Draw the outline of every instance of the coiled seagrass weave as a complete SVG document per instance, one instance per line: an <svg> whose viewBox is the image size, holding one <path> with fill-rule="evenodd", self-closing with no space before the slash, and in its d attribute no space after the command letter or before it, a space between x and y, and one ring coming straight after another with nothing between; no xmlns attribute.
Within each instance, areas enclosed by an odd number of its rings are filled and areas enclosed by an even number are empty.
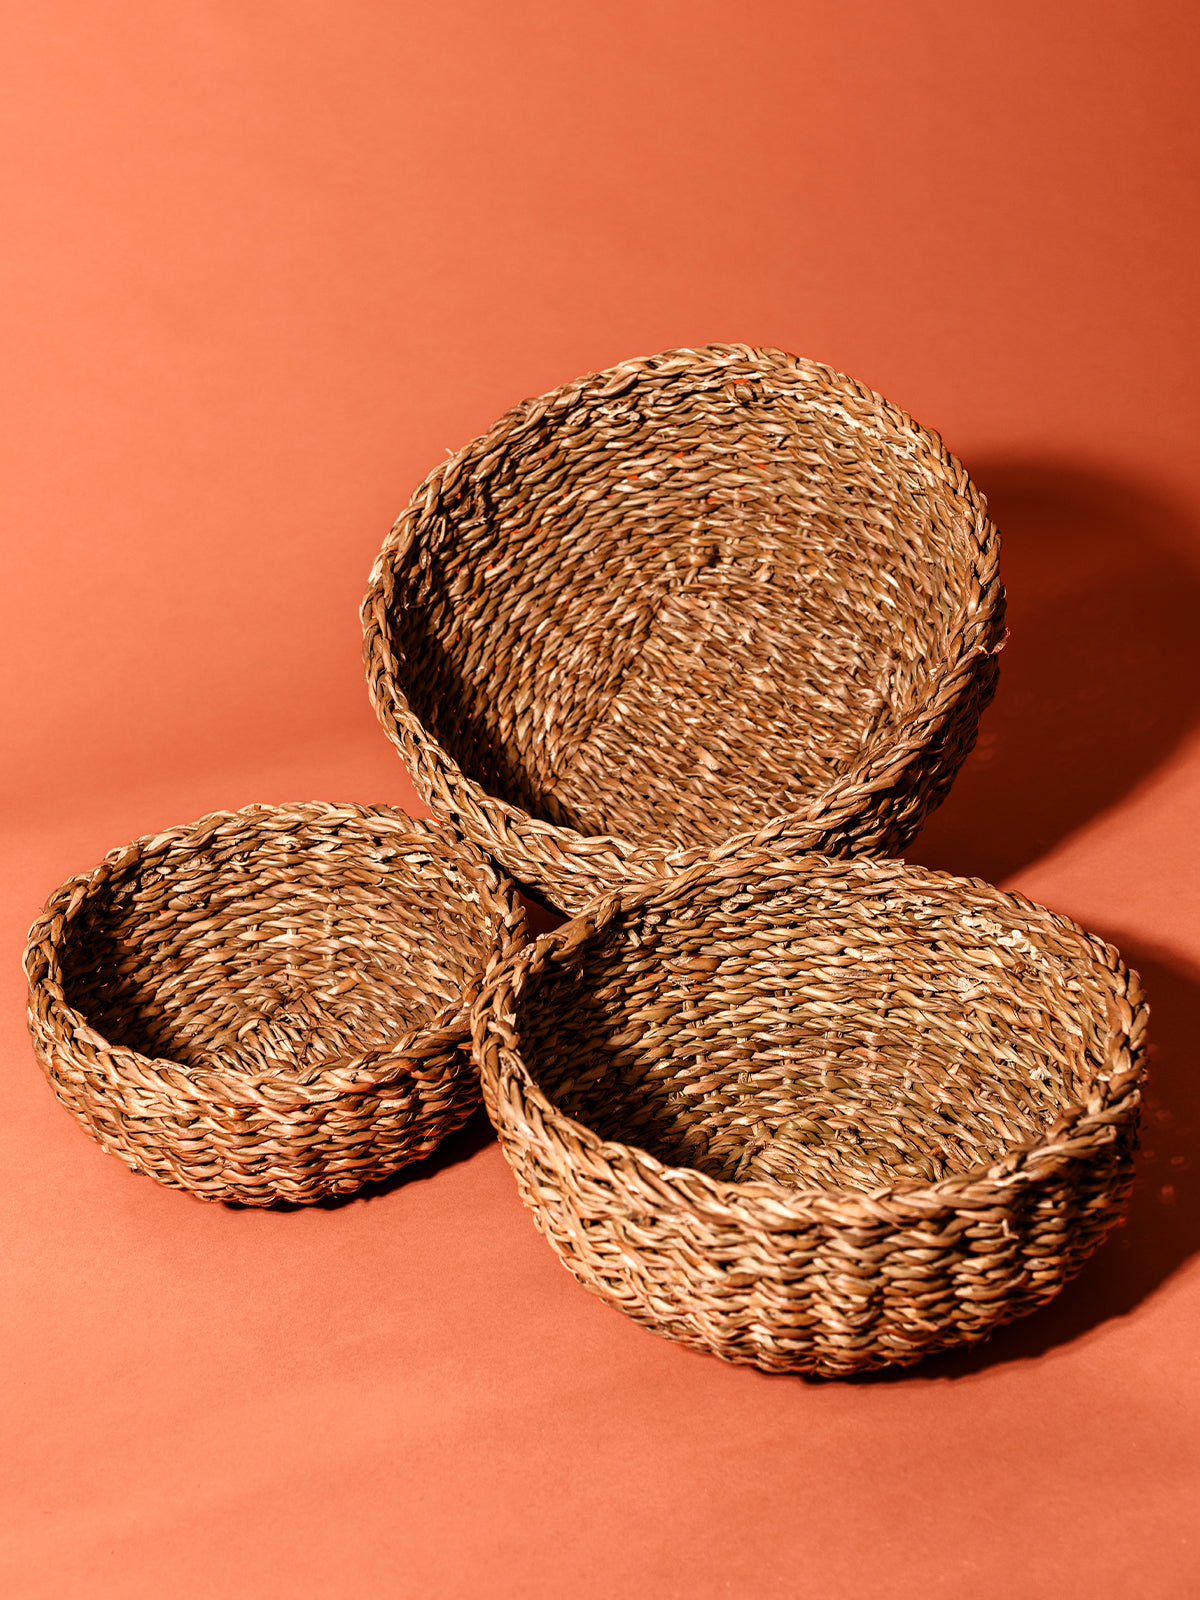
<svg viewBox="0 0 1200 1600"><path fill-rule="evenodd" d="M104 1148L138 1171L206 1198L260 1205L347 1193L429 1152L479 1104L478 1078L470 1059L467 1013L487 963L523 942L524 915L508 881L474 850L433 825L387 809L312 803L217 813L111 852L97 868L64 884L32 928L26 955L30 1026L36 1052L58 1098Z"/></svg>
<svg viewBox="0 0 1200 1600"><path fill-rule="evenodd" d="M374 569L363 609L365 662L374 707L428 805L559 908L575 912L595 893L686 866L726 839L837 854L899 851L942 797L975 737L977 718L994 691L1004 612L996 533L967 474L934 434L852 378L775 350L719 344L630 361L523 403L430 473L392 529Z"/></svg>
<svg viewBox="0 0 1200 1600"><path fill-rule="evenodd" d="M972 1341L1049 1300L1099 1243L1124 1207L1136 1141L1146 1012L1138 980L1111 947L1021 896L888 860L787 857L761 850L607 897L491 972L471 1018L487 1107L526 1204L563 1262L583 1285L646 1327L697 1349L768 1370L846 1375Z"/></svg>

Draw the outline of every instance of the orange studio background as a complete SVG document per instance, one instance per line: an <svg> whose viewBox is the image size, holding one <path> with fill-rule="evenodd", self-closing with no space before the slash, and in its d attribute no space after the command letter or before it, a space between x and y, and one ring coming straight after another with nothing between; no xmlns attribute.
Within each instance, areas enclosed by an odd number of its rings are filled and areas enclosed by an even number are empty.
<svg viewBox="0 0 1200 1600"><path fill-rule="evenodd" d="M173 0L173 4L10 1L0 9L3 540L3 955L0 964L0 1437L0 1588L16 1600L521 1596L523 1600L1015 1600L1200 1594L1200 1216L1196 1144L1200 1112L1200 392L1196 384L1200 11L1165 0L1011 3L429 0ZM987 493L1004 537L1013 635L978 750L912 857L1015 886L1114 939L1146 980L1155 1044L1139 1186L1129 1221L1053 1306L974 1351L868 1381L814 1383L725 1366L644 1334L578 1290L531 1228L497 1148L477 1123L409 1181L344 1205L270 1214L208 1206L133 1176L93 1145L51 1098L26 1041L19 957L26 928L50 889L132 836L251 800L343 798L416 805L409 783L369 712L359 659L357 604L389 522L430 466L522 397L631 355L716 340L775 344L851 372L941 431Z"/></svg>

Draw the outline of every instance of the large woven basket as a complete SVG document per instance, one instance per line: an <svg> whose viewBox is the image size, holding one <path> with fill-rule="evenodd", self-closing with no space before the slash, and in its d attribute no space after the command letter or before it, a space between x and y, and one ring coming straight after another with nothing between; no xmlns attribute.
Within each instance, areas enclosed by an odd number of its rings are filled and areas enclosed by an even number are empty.
<svg viewBox="0 0 1200 1600"><path fill-rule="evenodd" d="M899 851L950 785L994 688L1004 621L996 536L970 478L933 433L851 378L777 351L717 345L628 362L525 403L431 472L393 528L374 569L363 609L365 661L373 704L426 802L525 883L568 912L621 883L683 868L721 842L848 853Z"/></svg>
<svg viewBox="0 0 1200 1600"><path fill-rule="evenodd" d="M1145 1010L1138 981L1109 946L1021 896L888 860L837 861L760 852L601 900L493 971L474 1010L473 1033L489 1112L537 1225L581 1284L646 1327L698 1349L769 1370L845 1375L975 1340L1046 1301L1076 1272L1119 1215L1129 1188L1138 1117Z"/></svg>
<svg viewBox="0 0 1200 1600"><path fill-rule="evenodd" d="M95 870L66 882L34 925L25 957L34 1048L58 1097L102 1146L134 1169L208 1199L259 1205L348 1193L429 1152L479 1104L478 1080L470 1059L468 1012L487 962L523 941L523 915L509 882L473 849L432 825L389 810L346 805L304 804L215 814L114 851Z"/></svg>

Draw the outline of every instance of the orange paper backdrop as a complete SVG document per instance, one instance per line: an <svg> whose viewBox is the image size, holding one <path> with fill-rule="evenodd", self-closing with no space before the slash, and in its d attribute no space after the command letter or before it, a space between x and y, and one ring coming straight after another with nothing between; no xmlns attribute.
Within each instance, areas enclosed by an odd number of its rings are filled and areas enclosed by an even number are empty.
<svg viewBox="0 0 1200 1600"><path fill-rule="evenodd" d="M0 1583L19 1600L273 1600L352 1596L628 1600L993 1600L1200 1594L1200 1203L1196 1182L1200 1016L1200 504L1196 330L1198 10L1161 0L1010 4L479 0L175 0L171 5L43 2L3 7L3 190L4 774L0 1397ZM429 467L522 397L627 356L714 339L776 344L852 372L942 431L988 494L1005 543L1012 630L999 697L954 795L911 851L914 859L1011 884L1115 939L1143 974L1153 1009L1154 1072L1132 1217L1054 1306L974 1351L873 1380L819 1384L724 1366L643 1333L578 1290L534 1232L487 1130L473 1124L439 1160L383 1194L335 1207L266 1214L209 1206L134 1176L91 1144L51 1097L27 1046L18 954L45 894L119 842L219 807L306 797L417 804L367 705L356 607L388 523Z"/></svg>

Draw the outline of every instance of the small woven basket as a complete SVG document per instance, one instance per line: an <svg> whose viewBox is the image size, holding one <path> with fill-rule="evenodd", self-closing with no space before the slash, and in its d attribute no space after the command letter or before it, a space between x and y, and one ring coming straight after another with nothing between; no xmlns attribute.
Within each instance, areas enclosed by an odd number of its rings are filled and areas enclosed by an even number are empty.
<svg viewBox="0 0 1200 1600"><path fill-rule="evenodd" d="M478 1078L470 1059L467 1015L487 964L523 942L523 914L510 884L478 853L432 825L389 810L348 805L302 804L215 814L111 852L99 867L64 884L32 928L26 955L30 1026L36 1053L58 1098L102 1146L134 1169L208 1199L262 1205L348 1193L427 1154L479 1104Z"/></svg>
<svg viewBox="0 0 1200 1600"><path fill-rule="evenodd" d="M839 861L761 852L608 897L491 972L471 1019L487 1108L537 1225L581 1284L646 1327L698 1349L768 1370L846 1375L982 1339L995 1327L1044 1303L1080 1268L1121 1212L1132 1177L1146 1012L1137 978L1109 946L1021 896L888 860Z"/></svg>
<svg viewBox="0 0 1200 1600"><path fill-rule="evenodd" d="M936 435L851 378L777 351L717 345L628 362L525 403L431 472L393 528L374 569L363 609L366 671L374 707L428 805L554 905L573 913L599 892L688 866L721 841L841 854L898 852L944 794L975 737L978 716L994 691L1004 621L996 535L973 483Z"/></svg>

